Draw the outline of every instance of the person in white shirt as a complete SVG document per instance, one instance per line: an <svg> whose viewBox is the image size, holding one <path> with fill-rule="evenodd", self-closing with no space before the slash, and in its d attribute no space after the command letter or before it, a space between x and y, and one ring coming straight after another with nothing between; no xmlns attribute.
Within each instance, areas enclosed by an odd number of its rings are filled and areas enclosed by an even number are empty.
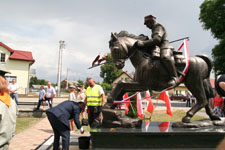
<svg viewBox="0 0 225 150"><path fill-rule="evenodd" d="M75 93L74 92L75 86L71 85L69 87L69 99L67 100L71 100L74 101L75 99Z"/></svg>
<svg viewBox="0 0 225 150"><path fill-rule="evenodd" d="M78 88L75 89L75 86L71 85L69 87L69 99L70 101L74 101L78 103L80 102L84 102L81 100L84 99L85 95L86 94L82 93L80 89ZM72 119L70 120L71 126L71 134L74 133L75 133L74 130L74 120ZM81 112L81 115L83 119L84 117L84 112Z"/></svg>
<svg viewBox="0 0 225 150"><path fill-rule="evenodd" d="M71 85L69 87L69 95L68 100L71 101L75 101L75 93L74 92L75 86ZM73 130L75 130L74 125L75 127L74 123L74 119L72 119L70 120L71 128L71 132L70 133L72 134L76 132Z"/></svg>
<svg viewBox="0 0 225 150"><path fill-rule="evenodd" d="M45 100L49 101L48 102L51 109L52 107L52 103L53 99L56 95L55 89L51 86L51 82L48 82L48 87L47 87L45 95L44 94Z"/></svg>
<svg viewBox="0 0 225 150"><path fill-rule="evenodd" d="M16 103L18 106L18 93L19 85L17 84L15 79L13 79L12 82L13 83L9 85L9 89L10 95L13 100L14 98Z"/></svg>
<svg viewBox="0 0 225 150"><path fill-rule="evenodd" d="M80 102L84 102L85 95L86 94L82 92L80 88L78 88L74 91L75 95L75 102L78 102L76 103Z"/></svg>

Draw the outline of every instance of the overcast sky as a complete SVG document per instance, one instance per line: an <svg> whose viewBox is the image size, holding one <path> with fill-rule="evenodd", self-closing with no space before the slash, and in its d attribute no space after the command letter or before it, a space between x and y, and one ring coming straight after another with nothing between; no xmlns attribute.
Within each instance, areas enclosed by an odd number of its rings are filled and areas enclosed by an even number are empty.
<svg viewBox="0 0 225 150"><path fill-rule="evenodd" d="M126 29L129 33L151 35L151 31L143 25L143 20L144 16L151 14L157 17L157 21L165 26L170 41L188 36L190 37L189 46L190 55L202 54L203 53L211 56L211 50L217 42L212 36L210 32L203 30L202 25L199 21L200 6L203 0L124 0L35 0L6 0L0 2L0 41L12 48L12 49L19 50L32 51L35 62L32 66L36 71L37 77L56 83L57 79L59 41L63 40L67 43L63 52L62 71L62 79L65 79L67 67L69 70L69 79L74 80L84 80L88 77L94 77L97 81L101 81L99 75L100 71L100 67L89 70L86 68L90 67L93 60L99 53L103 55L109 52L108 43L111 32L119 32ZM123 70L130 72L134 70L129 61ZM177 49L181 42L172 45Z"/></svg>

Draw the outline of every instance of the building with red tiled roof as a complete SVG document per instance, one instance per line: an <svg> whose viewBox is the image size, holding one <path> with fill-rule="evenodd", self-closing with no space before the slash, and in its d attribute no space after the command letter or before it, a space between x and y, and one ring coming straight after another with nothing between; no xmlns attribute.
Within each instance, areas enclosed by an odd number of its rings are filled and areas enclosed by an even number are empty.
<svg viewBox="0 0 225 150"><path fill-rule="evenodd" d="M133 75L130 74L126 72L122 72L113 82L113 87L115 87L118 82L121 81L129 81L133 80Z"/></svg>
<svg viewBox="0 0 225 150"><path fill-rule="evenodd" d="M11 72L10 74L6 74L6 79L8 79L10 83L12 79L16 79L18 84L19 84L19 88L18 93L23 95L26 94L27 94L29 86L29 75L30 67L35 61L32 55L32 52L19 50L15 50L11 48L5 44L1 42L0 43L0 62L5 68Z"/></svg>

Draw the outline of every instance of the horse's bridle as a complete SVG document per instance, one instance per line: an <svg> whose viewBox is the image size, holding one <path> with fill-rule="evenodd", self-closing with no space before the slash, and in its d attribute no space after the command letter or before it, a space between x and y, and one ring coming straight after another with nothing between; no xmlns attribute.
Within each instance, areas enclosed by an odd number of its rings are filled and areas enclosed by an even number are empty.
<svg viewBox="0 0 225 150"><path fill-rule="evenodd" d="M123 60L127 61L126 60L133 56L134 52L138 49L136 49L132 47L130 51L128 53L128 49L126 52L127 46L125 46L124 42L119 42L124 52L128 54L127 55L125 58L114 59L114 61L120 60L119 61Z"/></svg>

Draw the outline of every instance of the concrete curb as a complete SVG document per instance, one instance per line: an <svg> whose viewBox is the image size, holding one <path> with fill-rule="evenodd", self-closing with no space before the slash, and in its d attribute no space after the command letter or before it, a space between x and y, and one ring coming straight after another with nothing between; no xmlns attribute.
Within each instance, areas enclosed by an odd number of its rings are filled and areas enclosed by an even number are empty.
<svg viewBox="0 0 225 150"><path fill-rule="evenodd" d="M54 136L51 136L51 137L38 147L34 150L49 150L51 147L54 141Z"/></svg>

